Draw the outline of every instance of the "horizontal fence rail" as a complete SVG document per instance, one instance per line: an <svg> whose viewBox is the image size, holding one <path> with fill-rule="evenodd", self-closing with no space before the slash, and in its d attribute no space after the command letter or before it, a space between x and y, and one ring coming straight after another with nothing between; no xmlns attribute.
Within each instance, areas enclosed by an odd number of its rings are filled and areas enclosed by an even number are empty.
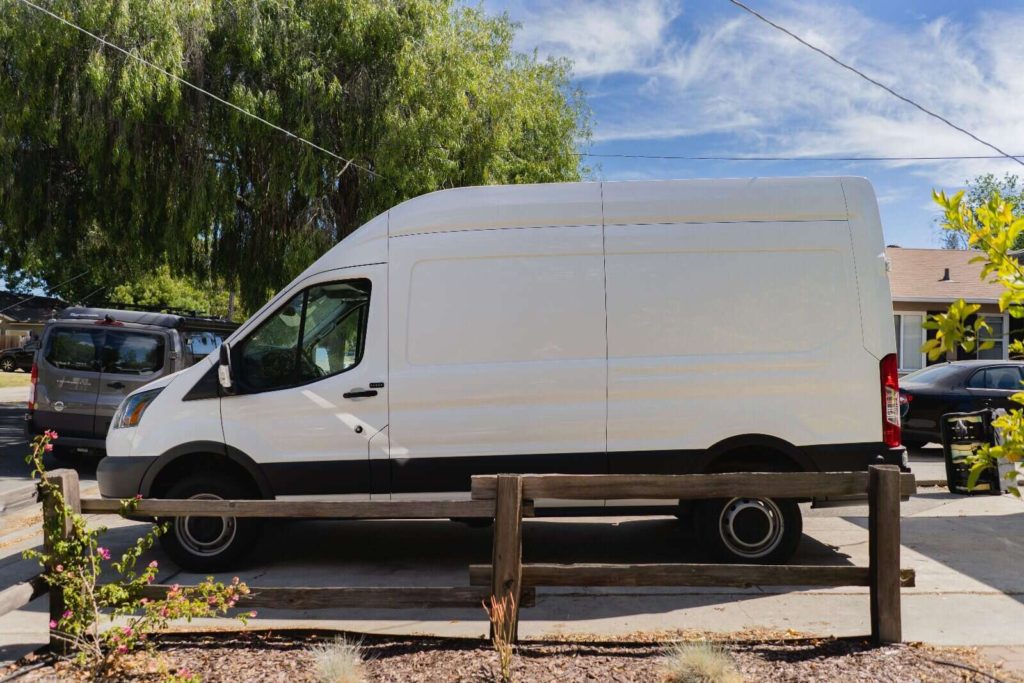
<svg viewBox="0 0 1024 683"><path fill-rule="evenodd" d="M597 475L578 475L556 474L522 475L524 499L612 500L619 499L709 499L730 497L817 498L862 495L868 492L869 472L848 472L844 473L741 473L674 475L637 475L633 474ZM490 500L496 497L497 475L478 475L472 477L472 497L476 500ZM899 476L901 496L913 495L916 491L914 476L910 473Z"/></svg>
<svg viewBox="0 0 1024 683"><path fill-rule="evenodd" d="M388 519L492 518L494 522L491 563L469 566L469 586L408 587L253 587L243 606L288 609L358 608L363 609L478 608L487 600L514 597L513 634L518 634L519 608L536 605L535 586L695 586L716 587L787 586L869 586L872 636L879 644L901 640L900 588L914 586L914 571L900 568L899 506L901 498L917 492L914 478L893 466L872 466L868 472L830 473L739 473L699 475L485 475L472 477L472 500L416 501L171 500L153 499L137 501L128 515L133 518L171 518L184 515L283 518ZM729 497L806 498L866 495L869 503L869 566L655 564L522 564L523 518L533 515L535 499L607 500L620 499L708 499ZM80 497L79 480L74 470L58 470L46 476L59 486L69 507L78 513L115 514L122 512L121 501ZM20 608L47 590L41 575L0 592L0 614ZM57 619L65 609L60 588L50 588L50 616ZM145 588L144 597L164 598L170 586L154 585ZM53 500L43 500L44 519L54 519L58 513ZM48 548L70 533L67 526L56 537L43 539ZM51 631L51 648L59 650L62 644L57 634Z"/></svg>
<svg viewBox="0 0 1024 683"><path fill-rule="evenodd" d="M163 499L142 499L134 506L130 517L219 516L262 518L392 519L494 518L495 501L456 500L452 501L332 501ZM93 514L118 514L121 509L121 501L106 499L81 499L81 512ZM532 515L532 504L527 510Z"/></svg>
<svg viewBox="0 0 1024 683"><path fill-rule="evenodd" d="M555 564L529 563L522 565L522 585L526 587L534 586L563 587L639 587L662 586L715 587L795 586L838 587L847 586L871 586L870 568L853 566L682 564L676 563L654 564ZM469 565L470 585L486 585L490 584L492 565ZM913 569L903 569L900 575L901 587L915 587L916 575Z"/></svg>

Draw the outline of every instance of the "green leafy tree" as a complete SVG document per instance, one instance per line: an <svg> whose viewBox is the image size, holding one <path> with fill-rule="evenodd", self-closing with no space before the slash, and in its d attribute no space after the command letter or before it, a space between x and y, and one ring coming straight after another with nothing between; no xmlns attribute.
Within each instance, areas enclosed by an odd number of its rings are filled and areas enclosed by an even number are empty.
<svg viewBox="0 0 1024 683"><path fill-rule="evenodd" d="M450 0L54 0L47 5L57 14L256 115L353 160L353 165L300 143L20 3L0 4L0 276L13 284L63 283L88 269L88 276L62 284L56 292L73 301L100 287L138 280L163 264L199 280L222 279L251 308L363 222L400 201L436 189L476 184L571 181L583 174L576 146L590 136L582 95L569 87L570 64L513 52L514 24Z"/></svg>
<svg viewBox="0 0 1024 683"><path fill-rule="evenodd" d="M122 284L114 287L108 299L113 305L124 304L152 308L166 308L224 317L228 316L230 304L230 294L221 287L212 282L198 283L188 278L174 277L171 273L169 266L165 265L134 282Z"/></svg>
<svg viewBox="0 0 1024 683"><path fill-rule="evenodd" d="M970 208L975 210L986 204L993 195L997 194L1012 204L1014 215L1018 217L1024 216L1024 183L1015 175L1007 173L1001 179L990 172L968 180L962 201ZM949 249L969 249L969 234L949 226L948 222L943 224L942 238L941 242L943 247ZM1018 239L1013 245L1014 249L1024 249L1024 239Z"/></svg>
<svg viewBox="0 0 1024 683"><path fill-rule="evenodd" d="M973 261L982 263L981 279L1001 284L1003 290L998 301L1000 310L1016 318L1024 318L1024 266L1013 251L1024 236L1024 217L1016 203L993 190L986 200L972 204L962 191L950 196L943 192L934 194L934 199L943 211L943 225L946 229L966 236L967 247L982 252ZM933 360L960 346L967 351L992 345L984 340L984 325L969 324L968 319L979 308L959 300L951 305L946 313L931 317L925 326L937 330L935 339L928 342L923 348ZM1003 432L1003 444L983 447L974 458L968 484L973 486L983 471L1003 461L1017 463L1024 461L1024 412L1019 407L993 421L993 425ZM1010 345L1010 354L1018 356L1024 354L1024 342L1015 339ZM1011 397L1014 402L1024 405L1024 388ZM1011 467L1006 476L1016 479L1017 472ZM1017 487L1010 489L1019 496Z"/></svg>

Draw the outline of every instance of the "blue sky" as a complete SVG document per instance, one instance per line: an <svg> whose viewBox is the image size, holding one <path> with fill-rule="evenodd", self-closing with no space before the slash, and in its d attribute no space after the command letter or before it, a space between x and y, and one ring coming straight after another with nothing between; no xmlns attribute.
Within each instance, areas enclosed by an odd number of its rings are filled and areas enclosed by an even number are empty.
<svg viewBox="0 0 1024 683"><path fill-rule="evenodd" d="M584 89L594 117L591 152L611 154L843 156L927 156L992 154L987 148L874 87L723 0L558 0L483 0L488 13L506 12L520 24L516 49L573 60L575 82ZM906 95L1013 154L1024 154L1024 1L904 0L841 2L747 0L751 7ZM878 195L886 241L908 247L938 247L936 213L930 198L931 188L957 189L969 178L984 172L1024 174L1024 167L1004 159L936 162L708 162L595 158L597 178L613 180L664 178L775 176L786 175L863 175L871 180Z"/></svg>

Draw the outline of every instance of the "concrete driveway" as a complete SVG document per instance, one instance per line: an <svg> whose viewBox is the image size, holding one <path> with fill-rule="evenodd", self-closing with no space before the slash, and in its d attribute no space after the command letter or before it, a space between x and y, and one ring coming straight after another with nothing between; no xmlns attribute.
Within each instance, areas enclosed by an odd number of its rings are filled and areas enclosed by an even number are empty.
<svg viewBox="0 0 1024 683"><path fill-rule="evenodd" d="M917 587L903 592L904 639L939 644L1006 646L1022 642L1018 626L1024 622L1024 595L1019 578L1024 559L1020 530L1024 521L1024 504L1008 496L962 497L927 488L904 505L902 566L917 570ZM538 589L538 606L524 611L521 632L525 638L568 633L606 635L686 629L728 632L757 627L838 636L869 633L869 608L866 588L802 589L797 587L758 589L660 588L625 589ZM255 588L262 586L392 586L468 585L467 564L490 561L490 531L445 521L290 521L269 523L257 553L235 573ZM693 536L672 518L528 520L525 525L524 560L555 562L638 562L701 561ZM488 628L482 610L380 610L262 611L251 627L314 626L383 633L485 636ZM794 563L867 565L867 507L812 510L805 508L805 536ZM36 568L19 558L21 549L40 543L34 510L4 517L0 549L0 587L29 577ZM43 598L0 619L0 660L15 658L46 641L46 603ZM141 525L112 517L95 520L112 527L107 541L115 550L127 546L141 532ZM202 577L174 571L160 551L152 553L162 566L160 582L193 583ZM940 467L933 456L924 455L920 470ZM235 625L219 619L208 625Z"/></svg>

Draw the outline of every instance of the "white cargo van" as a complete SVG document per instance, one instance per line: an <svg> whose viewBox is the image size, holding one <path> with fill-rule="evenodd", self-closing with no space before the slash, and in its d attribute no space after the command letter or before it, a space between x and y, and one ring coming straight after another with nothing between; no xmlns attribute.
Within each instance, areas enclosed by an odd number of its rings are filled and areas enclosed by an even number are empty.
<svg viewBox="0 0 1024 683"><path fill-rule="evenodd" d="M654 473L858 470L874 462L906 463L900 440L894 328L880 223L873 189L861 178L758 179L491 186L440 191L408 201L371 220L319 259L229 337L220 356L145 386L125 399L111 427L97 479L103 496L262 498L305 495L384 499L467 492L472 474L497 472ZM691 510L704 541L716 555L739 562L780 562L792 555L802 531L796 500L732 499L701 503ZM168 553L189 569L215 569L233 561L256 536L252 519L179 518L163 540Z"/></svg>

